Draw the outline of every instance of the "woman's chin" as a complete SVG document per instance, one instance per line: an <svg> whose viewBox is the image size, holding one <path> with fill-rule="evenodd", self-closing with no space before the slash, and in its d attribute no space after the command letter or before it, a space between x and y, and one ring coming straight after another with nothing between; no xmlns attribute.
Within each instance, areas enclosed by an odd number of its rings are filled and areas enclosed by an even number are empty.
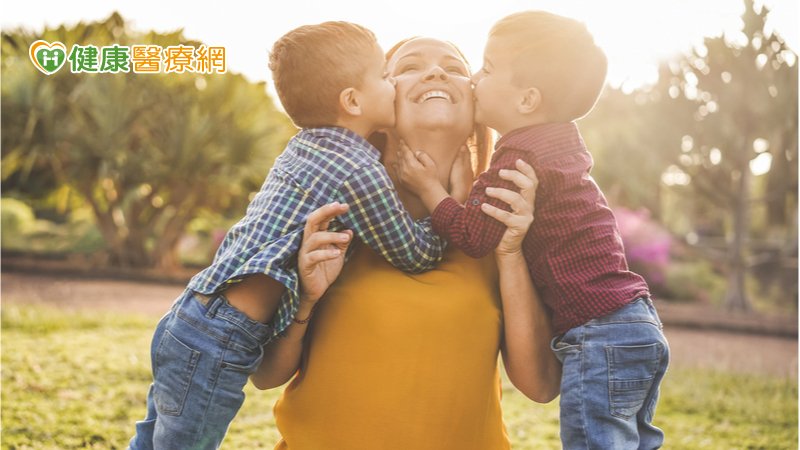
<svg viewBox="0 0 800 450"><path fill-rule="evenodd" d="M446 112L444 111L438 112L430 111L423 115L419 115L409 118L414 122L405 122L398 117L397 128L401 135L406 135L423 130L441 130L450 133L454 133L461 129L468 133L472 128L472 117L466 117L458 118L453 115L451 111Z"/></svg>

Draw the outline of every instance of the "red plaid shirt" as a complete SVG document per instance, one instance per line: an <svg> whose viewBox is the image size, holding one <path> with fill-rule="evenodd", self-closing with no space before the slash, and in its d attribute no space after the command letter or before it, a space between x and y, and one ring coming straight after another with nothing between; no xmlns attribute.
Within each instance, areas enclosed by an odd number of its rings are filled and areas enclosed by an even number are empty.
<svg viewBox="0 0 800 450"><path fill-rule="evenodd" d="M533 282L543 300L552 310L554 333L561 334L594 318L603 316L640 297L649 295L648 286L642 277L628 270L622 242L615 218L601 191L589 174L593 162L575 123L554 123L522 128L505 135L497 142L489 169L478 177L464 207L450 197L441 202L432 214L434 230L471 257L485 256L499 244L506 226L481 212L480 205L486 203L508 210L507 204L485 195L485 188L490 186L518 190L513 183L501 179L498 174L500 169L515 169L515 160L522 159L535 169L539 182L537 190L534 221L523 242L523 251Z"/></svg>

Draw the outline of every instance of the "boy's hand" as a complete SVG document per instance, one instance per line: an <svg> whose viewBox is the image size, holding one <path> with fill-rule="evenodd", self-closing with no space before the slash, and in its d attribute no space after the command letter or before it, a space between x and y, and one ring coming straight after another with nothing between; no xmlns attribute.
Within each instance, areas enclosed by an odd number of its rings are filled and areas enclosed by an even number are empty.
<svg viewBox="0 0 800 450"><path fill-rule="evenodd" d="M418 196L422 197L426 191L434 189L436 185L441 186L438 180L438 175L436 163L424 152L421 150L414 152L401 139L397 162L397 175L405 187Z"/></svg>
<svg viewBox="0 0 800 450"><path fill-rule="evenodd" d="M451 169L450 176L450 196L458 202L463 204L469 196L474 180L474 174L471 161L471 154L467 146L463 145L460 149L456 159Z"/></svg>
<svg viewBox="0 0 800 450"><path fill-rule="evenodd" d="M396 170L398 178L404 186L419 197L428 211L432 213L441 201L449 196L447 192L438 179L436 163L423 151L412 152L405 142L401 140L397 159Z"/></svg>

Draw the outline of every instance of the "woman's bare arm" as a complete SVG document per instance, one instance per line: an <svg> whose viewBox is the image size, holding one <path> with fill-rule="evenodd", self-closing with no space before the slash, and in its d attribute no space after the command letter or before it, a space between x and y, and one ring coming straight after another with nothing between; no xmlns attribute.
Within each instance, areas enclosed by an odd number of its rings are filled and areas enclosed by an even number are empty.
<svg viewBox="0 0 800 450"><path fill-rule="evenodd" d="M520 189L519 193L503 189L487 189L487 195L500 199L509 204L513 212L504 211L487 204L482 205L483 211L506 225L507 229L495 252L499 272L504 321L504 341L501 349L507 374L514 386L531 399L540 403L547 403L559 395L562 366L549 347L553 332L549 313L540 299L533 285L521 247L524 238L533 220L533 208L538 181L532 167L518 160L517 171L501 171L500 176L515 183Z"/></svg>
<svg viewBox="0 0 800 450"><path fill-rule="evenodd" d="M343 266L345 252L352 239L352 231L336 232L327 232L328 225L333 218L347 211L347 205L332 203L319 208L310 214L305 225L302 245L298 253L298 273L300 280L300 304L294 320L287 328L283 336L264 346L264 356L261 363L255 373L251 375L252 382L259 389L268 389L282 385L293 376L300 364L303 342L310 317L317 302L340 273Z"/></svg>

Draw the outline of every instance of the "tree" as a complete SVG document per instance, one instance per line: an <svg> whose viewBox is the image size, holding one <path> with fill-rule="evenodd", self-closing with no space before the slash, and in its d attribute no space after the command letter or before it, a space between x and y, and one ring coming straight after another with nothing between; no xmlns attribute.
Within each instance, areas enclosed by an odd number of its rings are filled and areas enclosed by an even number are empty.
<svg viewBox="0 0 800 450"><path fill-rule="evenodd" d="M105 239L111 262L122 266L176 268L176 247L190 220L204 210L216 211L237 210L240 214L251 193L259 188L272 162L295 130L286 116L276 110L262 83L251 83L239 74L135 74L73 74L64 69L48 77L38 73L28 59L28 46L37 39L62 42L69 48L74 44L99 46L117 44L191 45L198 48L202 43L185 40L181 31L166 34L133 32L116 12L104 21L46 30L37 36L20 29L3 34L2 180L4 192L43 192L63 185L76 192L92 207L98 228Z"/></svg>
<svg viewBox="0 0 800 450"><path fill-rule="evenodd" d="M644 207L652 212L652 216L668 225L673 233L686 236L693 249L726 269L728 280L726 303L732 309L746 310L750 308L745 281L749 272L766 284L779 280L787 299L797 298L797 147L798 96L797 58L780 37L767 29L768 10L746 0L741 32L707 39L689 54L666 61L660 66L657 84L627 93L619 89L606 89L594 112L581 122L581 129L598 163L592 173L613 203L634 208Z"/></svg>
<svg viewBox="0 0 800 450"><path fill-rule="evenodd" d="M767 7L756 7L753 0L745 0L745 11L742 17L743 27L740 33L705 39L704 45L695 49L690 55L671 64L671 85L667 93L676 98L680 95L694 103L693 123L680 138L681 153L678 159L680 169L689 176L688 192L708 205L718 205L720 212L726 213L728 225L726 262L728 269L728 286L725 302L731 310L750 310L745 283L747 272L753 263L751 254L754 247L752 237L754 207L765 201L771 221L783 222L796 213L797 159L797 57L779 36L766 29ZM796 229L787 226L781 245L794 243L796 256ZM764 182L767 188L760 197L756 193Z"/></svg>

